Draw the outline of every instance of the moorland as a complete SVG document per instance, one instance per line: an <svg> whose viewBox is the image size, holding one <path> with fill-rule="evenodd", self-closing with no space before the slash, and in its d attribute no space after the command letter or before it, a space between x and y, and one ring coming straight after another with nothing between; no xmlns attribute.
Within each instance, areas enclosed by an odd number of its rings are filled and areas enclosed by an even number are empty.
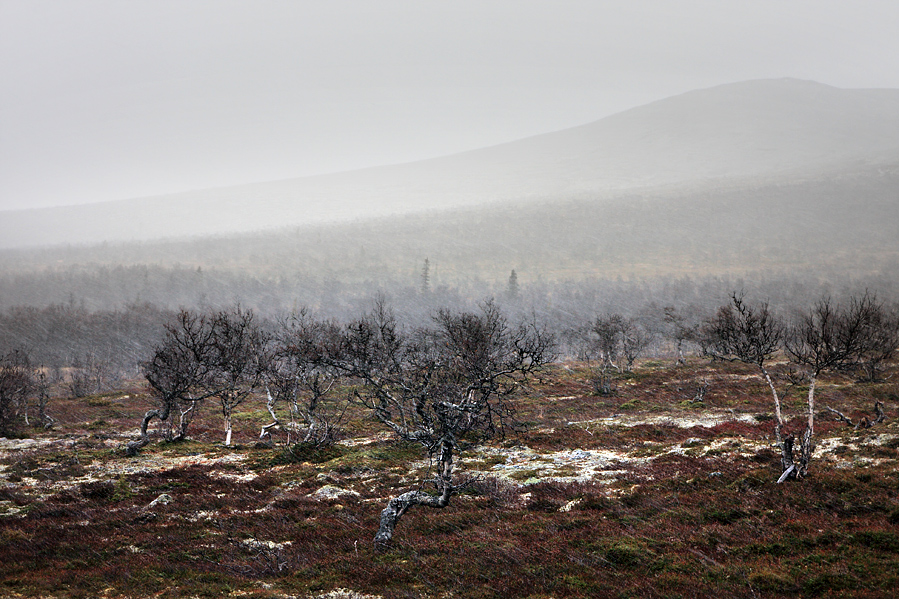
<svg viewBox="0 0 899 599"><path fill-rule="evenodd" d="M512 399L518 425L500 438L473 440L460 447L456 474L470 483L444 510L415 507L402 519L390 550L378 552L371 541L387 499L421 484L431 467L419 446L396 439L359 404L349 403L337 442L321 446L289 444L283 435L259 444L259 429L271 419L261 401L247 401L236 413L233 445L222 445L221 416L209 405L195 416L188 439L166 443L154 429L151 443L131 458L123 451L152 402L145 380L121 381L116 389L76 398L60 391L51 401L52 428L22 427L16 437L0 440L3 486L0 499L0 595L11 597L500 597L741 597L818 596L891 597L899 583L899 399L893 362L878 382L861 382L845 374L826 375L818 385L819 402L855 420L873 415L875 401L882 402L886 420L869 428L850 426L822 408L817 427L817 447L807 478L777 484L781 461L773 442L772 407L768 387L752 366L689 355L683 364L669 355L638 360L631 372L615 373L610 393L597 394L591 365L572 361L552 363ZM805 388L792 382L785 360L770 367L782 389L788 431L802 428Z"/></svg>

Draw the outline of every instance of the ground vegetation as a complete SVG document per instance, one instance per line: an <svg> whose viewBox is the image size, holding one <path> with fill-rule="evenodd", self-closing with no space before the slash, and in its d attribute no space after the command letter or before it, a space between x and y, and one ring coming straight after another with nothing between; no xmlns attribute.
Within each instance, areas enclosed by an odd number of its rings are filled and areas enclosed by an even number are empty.
<svg viewBox="0 0 899 599"><path fill-rule="evenodd" d="M124 377L111 389L74 398L59 379L46 388L54 427L20 421L17 435L0 440L0 595L15 597L187 597L237 595L262 598L351 596L349 591L375 597L578 597L597 596L792 597L892 597L899 580L899 451L897 363L886 358L874 382L860 376L857 368L821 370L814 385L833 411L815 407L814 456L802 481L775 482L783 462L773 432L772 390L755 362L713 360L689 349L681 356L674 341L656 346L617 377L615 394L596 394L590 365L568 358L550 364L501 400L519 425L498 438L472 431L454 442L452 469L453 500L439 511L408 509L384 552L370 542L382 524L379 509L414 489L438 499L439 450L433 459L414 436L397 434L378 417L378 389L361 376L332 388L365 398L342 407L341 436L329 444L304 444L275 426L267 443L259 443L259 431L272 421L264 386L234 408L232 445L223 444L220 415L211 402L194 411L188 434L176 442L156 417L144 431L148 441L135 456L123 457L123 447L143 435L135 430L148 406L160 399L146 378ZM464 360L467 352L445 351L451 331L469 331L496 319L479 309L438 313L425 336L400 326L392 343L374 342L368 331L390 340L389 312L337 327L339 340L354 330L373 347L423 345L416 363L439 370L440 359ZM807 424L807 377L780 352L762 362L783 402L783 435L800 434ZM442 389L421 421L437 432L440 406L473 378L444 379L434 374L429 392ZM706 388L702 402L694 399L698 386ZM388 358L376 370L391 372ZM360 352L387 358L391 352Z"/></svg>

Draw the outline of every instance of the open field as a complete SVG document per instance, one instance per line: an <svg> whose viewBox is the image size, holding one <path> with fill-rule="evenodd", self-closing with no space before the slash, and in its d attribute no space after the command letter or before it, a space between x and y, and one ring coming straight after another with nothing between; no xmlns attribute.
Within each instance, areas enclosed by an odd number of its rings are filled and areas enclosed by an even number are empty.
<svg viewBox="0 0 899 599"><path fill-rule="evenodd" d="M612 396L593 396L589 371L579 364L555 364L515 400L520 428L502 439L463 447L455 476L473 482L443 510L415 508L399 523L391 550L377 553L371 543L385 500L417 485L429 468L418 447L397 443L359 406L351 406L344 420L344 439L330 448L287 451L282 437L272 448L255 444L260 426L269 420L262 402L245 402L235 421L235 446L223 447L220 415L210 403L193 422L188 442L150 444L137 457L125 457L120 448L136 436L139 419L152 403L138 380L115 392L78 399L55 398L50 407L58 423L52 431L23 430L23 438L0 440L0 597L350 597L350 592L383 597L743 597L815 596L893 597L899 581L899 370L894 364L880 383L858 383L847 377L828 377L819 384L819 406L831 406L854 418L872 412L874 401L883 401L887 419L873 428L854 430L822 411L817 424L817 448L808 479L776 485L780 463L773 444L768 388L750 367L693 359L685 366L649 360L616 379ZM780 371L790 431L800 431L805 389L790 386ZM707 386L704 402L691 401L700 385Z"/></svg>

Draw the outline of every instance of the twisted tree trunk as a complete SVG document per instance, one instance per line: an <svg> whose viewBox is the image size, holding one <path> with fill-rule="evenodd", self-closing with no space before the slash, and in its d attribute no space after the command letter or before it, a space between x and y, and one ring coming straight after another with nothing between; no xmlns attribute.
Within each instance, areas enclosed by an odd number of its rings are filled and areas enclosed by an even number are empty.
<svg viewBox="0 0 899 599"><path fill-rule="evenodd" d="M138 441L129 442L126 446L125 451L126 455L131 456L135 456L139 450L149 444L149 439L148 428L151 421L156 418L163 422L168 420L171 412L171 404L166 402L163 407L151 410L147 412L142 420L140 429L141 437Z"/></svg>
<svg viewBox="0 0 899 599"><path fill-rule="evenodd" d="M404 514L413 506L421 506L435 508L443 508L447 506L451 497L457 490L451 482L454 444L451 440L444 440L437 458L439 471L435 481L440 495L432 495L419 490L410 491L391 499L386 508L381 512L379 529L374 538L374 543L376 550L381 551L386 550L389 546L396 526Z"/></svg>

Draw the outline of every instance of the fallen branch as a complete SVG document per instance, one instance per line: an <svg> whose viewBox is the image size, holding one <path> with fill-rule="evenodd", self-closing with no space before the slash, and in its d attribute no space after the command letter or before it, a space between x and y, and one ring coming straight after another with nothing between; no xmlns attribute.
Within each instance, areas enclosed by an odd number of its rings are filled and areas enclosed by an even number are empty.
<svg viewBox="0 0 899 599"><path fill-rule="evenodd" d="M836 415L839 421L845 422L847 425L853 427L856 431L860 428L865 429L870 428L879 423L883 422L885 419L882 402L876 400L874 409L876 416L874 420L869 420L866 416L861 418L857 423L855 423L841 412L828 406L825 406L826 409Z"/></svg>
<svg viewBox="0 0 899 599"><path fill-rule="evenodd" d="M843 413L828 406L824 408L833 413L837 416L838 420L845 422L849 426L856 426L850 418L846 417Z"/></svg>

